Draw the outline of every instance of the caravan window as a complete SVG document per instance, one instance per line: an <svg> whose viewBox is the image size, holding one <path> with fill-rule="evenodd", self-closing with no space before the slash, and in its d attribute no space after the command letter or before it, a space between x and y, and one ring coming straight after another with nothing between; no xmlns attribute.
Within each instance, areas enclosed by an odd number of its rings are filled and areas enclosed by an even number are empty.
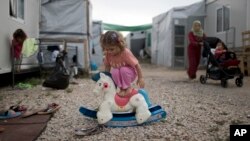
<svg viewBox="0 0 250 141"><path fill-rule="evenodd" d="M24 1L26 0L9 0L9 7L10 11L9 12L11 17L13 17L20 20L24 20L24 15L25 3Z"/></svg>
<svg viewBox="0 0 250 141"><path fill-rule="evenodd" d="M230 9L229 8L224 6L223 9L223 19L224 23L223 21L223 27L224 31L225 31L229 30L230 26Z"/></svg>
<svg viewBox="0 0 250 141"><path fill-rule="evenodd" d="M222 8L221 8L217 10L217 32L222 32L223 30L222 31L223 27L222 29L223 23L223 18L222 14L223 12Z"/></svg>
<svg viewBox="0 0 250 141"><path fill-rule="evenodd" d="M217 9L217 32L221 32L229 30L230 26L230 9L227 7L223 6L222 8Z"/></svg>
<svg viewBox="0 0 250 141"><path fill-rule="evenodd" d="M147 47L151 47L151 33L148 33L147 36Z"/></svg>

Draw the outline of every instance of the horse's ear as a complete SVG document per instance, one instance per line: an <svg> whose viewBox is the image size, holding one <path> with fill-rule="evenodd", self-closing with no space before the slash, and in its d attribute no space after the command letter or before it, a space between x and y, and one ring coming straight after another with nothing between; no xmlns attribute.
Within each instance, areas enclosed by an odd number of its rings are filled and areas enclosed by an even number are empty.
<svg viewBox="0 0 250 141"><path fill-rule="evenodd" d="M106 78L106 75L104 73L100 73L100 78Z"/></svg>

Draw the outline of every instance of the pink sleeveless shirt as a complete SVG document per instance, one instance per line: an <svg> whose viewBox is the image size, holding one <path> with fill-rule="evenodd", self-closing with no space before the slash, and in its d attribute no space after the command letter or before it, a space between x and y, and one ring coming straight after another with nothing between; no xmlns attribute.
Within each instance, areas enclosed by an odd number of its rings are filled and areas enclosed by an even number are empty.
<svg viewBox="0 0 250 141"><path fill-rule="evenodd" d="M107 53L104 60L104 64L109 66L113 68L119 68L125 66L129 66L133 68L138 64L138 60L136 58L128 48L125 48L124 51L121 52L121 54L117 55L114 56L109 54L110 53Z"/></svg>

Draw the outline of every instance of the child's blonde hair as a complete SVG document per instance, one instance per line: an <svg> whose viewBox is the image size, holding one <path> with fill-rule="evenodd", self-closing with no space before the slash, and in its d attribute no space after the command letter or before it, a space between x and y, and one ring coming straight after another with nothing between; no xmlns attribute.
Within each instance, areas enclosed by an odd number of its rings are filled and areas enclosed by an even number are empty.
<svg viewBox="0 0 250 141"><path fill-rule="evenodd" d="M106 33L101 36L100 41L101 45L103 49L107 48L111 46L116 46L120 48L121 50L125 50L124 49L126 46L125 40L124 39L121 33L120 33L116 31L107 31Z"/></svg>

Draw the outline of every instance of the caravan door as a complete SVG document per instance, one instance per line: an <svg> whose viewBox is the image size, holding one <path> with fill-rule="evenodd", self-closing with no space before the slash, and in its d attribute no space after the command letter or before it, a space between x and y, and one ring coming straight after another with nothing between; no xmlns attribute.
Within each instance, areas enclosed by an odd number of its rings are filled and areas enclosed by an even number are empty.
<svg viewBox="0 0 250 141"><path fill-rule="evenodd" d="M177 68L183 68L185 64L185 37L186 39L185 34L185 26L183 25L175 25L174 28L174 67Z"/></svg>

